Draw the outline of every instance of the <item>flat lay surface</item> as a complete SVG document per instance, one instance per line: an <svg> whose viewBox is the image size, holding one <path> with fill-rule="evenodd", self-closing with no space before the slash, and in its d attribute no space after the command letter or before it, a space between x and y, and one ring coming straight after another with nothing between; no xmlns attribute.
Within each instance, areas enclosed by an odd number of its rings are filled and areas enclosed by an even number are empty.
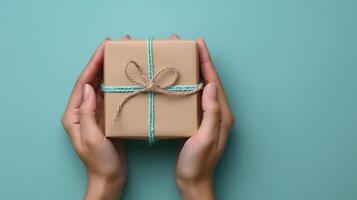
<svg viewBox="0 0 357 200"><path fill-rule="evenodd" d="M145 39L150 36L157 38L167 38L174 32L183 38L193 40L200 36L205 38L236 119L225 152L216 169L214 187L217 199L230 200L302 200L334 200L338 199L351 200L357 199L357 133L357 65L356 54L357 38L356 15L357 2L350 0L273 0L179 1L109 1L43 1L1 0L0 5L0 77L1 90L0 141L0 199L82 199L86 185L85 170L61 124L60 119L75 81L98 44L106 37L117 39L128 33L134 38ZM179 199L174 173L177 145L177 141L159 141L151 147L144 141L126 141L129 174L122 198L126 200L145 199Z"/></svg>

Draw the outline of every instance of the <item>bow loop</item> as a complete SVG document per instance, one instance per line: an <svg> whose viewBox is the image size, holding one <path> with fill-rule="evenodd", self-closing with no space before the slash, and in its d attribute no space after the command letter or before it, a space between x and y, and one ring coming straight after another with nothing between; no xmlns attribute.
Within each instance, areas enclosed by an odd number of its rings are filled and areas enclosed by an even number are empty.
<svg viewBox="0 0 357 200"><path fill-rule="evenodd" d="M132 60L129 60L125 66L125 74L128 80L135 84L142 86L144 86L148 85L149 81L145 75L143 70L138 64L138 63Z"/></svg>
<svg viewBox="0 0 357 200"><path fill-rule="evenodd" d="M164 89L171 86L175 84L178 78L178 73L177 69L172 66L167 67L161 69L161 70L154 75L153 81L155 85L162 89Z"/></svg>

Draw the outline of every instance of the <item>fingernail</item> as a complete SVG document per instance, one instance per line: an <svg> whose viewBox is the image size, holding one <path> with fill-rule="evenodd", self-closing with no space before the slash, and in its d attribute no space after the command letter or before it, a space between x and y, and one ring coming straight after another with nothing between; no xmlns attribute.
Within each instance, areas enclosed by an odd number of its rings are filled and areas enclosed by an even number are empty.
<svg viewBox="0 0 357 200"><path fill-rule="evenodd" d="M110 41L110 38L106 37L105 37L102 42L103 43L107 43L105 42Z"/></svg>
<svg viewBox="0 0 357 200"><path fill-rule="evenodd" d="M86 101L88 99L89 95L89 91L90 89L88 84L85 84L84 87L84 100Z"/></svg>
<svg viewBox="0 0 357 200"><path fill-rule="evenodd" d="M217 97L217 93L216 84L213 82L209 83L206 87L207 87L207 95L211 100L216 101Z"/></svg>
<svg viewBox="0 0 357 200"><path fill-rule="evenodd" d="M131 39L131 36L128 34L127 34L122 37L117 40L127 40Z"/></svg>
<svg viewBox="0 0 357 200"><path fill-rule="evenodd" d="M171 36L171 38L179 39L179 36L177 34L173 33Z"/></svg>

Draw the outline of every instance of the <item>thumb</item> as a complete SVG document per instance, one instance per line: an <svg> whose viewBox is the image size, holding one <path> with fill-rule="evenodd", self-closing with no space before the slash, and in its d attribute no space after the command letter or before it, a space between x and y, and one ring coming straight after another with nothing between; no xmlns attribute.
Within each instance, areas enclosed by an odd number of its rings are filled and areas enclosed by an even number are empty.
<svg viewBox="0 0 357 200"><path fill-rule="evenodd" d="M80 124L81 134L88 134L89 132L93 132L94 129L95 131L98 127L95 116L96 106L96 95L92 86L88 84L85 84L84 86L82 103L79 110L80 114Z"/></svg>
<svg viewBox="0 0 357 200"><path fill-rule="evenodd" d="M199 129L198 134L203 134L206 139L213 140L217 138L218 136L219 125L220 119L220 106L218 101L216 85L213 81L205 86L202 97L203 119L201 125Z"/></svg>

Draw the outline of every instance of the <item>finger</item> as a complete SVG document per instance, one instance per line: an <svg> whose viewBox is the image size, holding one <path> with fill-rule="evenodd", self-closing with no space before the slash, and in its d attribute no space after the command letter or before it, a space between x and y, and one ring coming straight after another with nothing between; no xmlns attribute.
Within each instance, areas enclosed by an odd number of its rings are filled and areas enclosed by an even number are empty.
<svg viewBox="0 0 357 200"><path fill-rule="evenodd" d="M176 158L177 158L176 161L177 163L177 160L185 143L187 140L187 138L183 138L185 139L180 139L177 141L177 145Z"/></svg>
<svg viewBox="0 0 357 200"><path fill-rule="evenodd" d="M217 93L218 99L221 107L222 123L227 124L231 123L233 117L229 107L228 101L225 95L224 90L218 75L213 65L209 51L205 42L203 38L198 38L197 40L197 44L199 51L200 63L200 67L205 83L215 82L217 87Z"/></svg>
<svg viewBox="0 0 357 200"><path fill-rule="evenodd" d="M132 39L130 35L125 35L118 40L128 40Z"/></svg>
<svg viewBox="0 0 357 200"><path fill-rule="evenodd" d="M96 114L95 116L96 108L96 95L92 86L88 84L84 84L83 100L79 110L80 114L80 130L81 140L83 141L87 141L94 138L98 137L104 137L103 134L100 134L101 132L96 120Z"/></svg>
<svg viewBox="0 0 357 200"><path fill-rule="evenodd" d="M77 120L75 116L75 114L68 113L64 113L61 120L63 126L66 131L66 132L70 138L73 145L76 150L78 150L80 146L80 135L79 124L74 122L78 121Z"/></svg>
<svg viewBox="0 0 357 200"><path fill-rule="evenodd" d="M103 80L103 68L100 68L99 73L98 71L97 76L94 83L93 81L93 84L92 84L94 88L97 93L97 95L101 96L102 98L104 95L104 94L101 90L100 85L102 84ZM125 35L122 37L118 39L120 40L128 40L132 39L130 35Z"/></svg>
<svg viewBox="0 0 357 200"><path fill-rule="evenodd" d="M103 68L100 68L94 81L92 84L92 85L94 88L98 96L102 97L103 98L104 98L104 94L101 89L100 85L102 84L103 80ZM121 40L130 40L131 38L131 36L129 35L125 35L122 37L118 39Z"/></svg>
<svg viewBox="0 0 357 200"><path fill-rule="evenodd" d="M170 39L180 39L180 37L176 34L172 34L170 37Z"/></svg>
<svg viewBox="0 0 357 200"><path fill-rule="evenodd" d="M125 36L120 39L123 40L129 40L133 38L129 35L125 35Z"/></svg>
<svg viewBox="0 0 357 200"><path fill-rule="evenodd" d="M203 76L205 83L214 82L218 83L219 82L219 78L213 65L209 51L203 38L199 38L196 40L199 51L199 59L201 72Z"/></svg>
<svg viewBox="0 0 357 200"><path fill-rule="evenodd" d="M199 139L209 142L213 142L217 140L220 126L219 127L220 119L220 106L218 101L217 94L216 84L212 82L205 86L202 97L202 101L203 117L202 122L198 131L197 134L198 137L202 137Z"/></svg>
<svg viewBox="0 0 357 200"><path fill-rule="evenodd" d="M88 83L94 80L97 74L102 67L103 65L104 55L104 51L105 43L110 40L106 37L101 43L92 56L89 62L78 79L75 85L70 98L67 108L73 108L71 109L77 108L81 105L82 97L83 91L82 93L83 88L83 84Z"/></svg>

